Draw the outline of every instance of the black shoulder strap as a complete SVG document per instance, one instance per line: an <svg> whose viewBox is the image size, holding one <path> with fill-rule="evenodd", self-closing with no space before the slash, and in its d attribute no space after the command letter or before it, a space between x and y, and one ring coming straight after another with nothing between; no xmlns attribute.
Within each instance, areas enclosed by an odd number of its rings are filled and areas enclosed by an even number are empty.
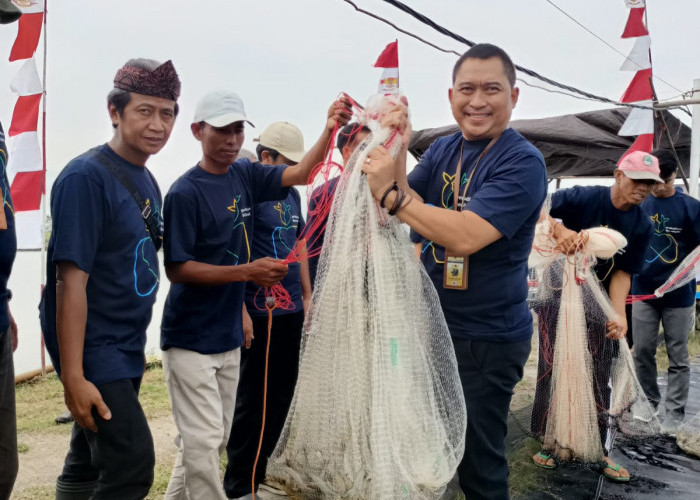
<svg viewBox="0 0 700 500"><path fill-rule="evenodd" d="M162 245L162 234L160 226L154 215L149 200L145 200L134 184L132 179L116 161L108 155L99 151L95 151L95 156L102 166L106 168L125 188L132 196L138 206L144 220L146 228L152 240L157 252ZM155 180L147 169L146 170L155 185Z"/></svg>

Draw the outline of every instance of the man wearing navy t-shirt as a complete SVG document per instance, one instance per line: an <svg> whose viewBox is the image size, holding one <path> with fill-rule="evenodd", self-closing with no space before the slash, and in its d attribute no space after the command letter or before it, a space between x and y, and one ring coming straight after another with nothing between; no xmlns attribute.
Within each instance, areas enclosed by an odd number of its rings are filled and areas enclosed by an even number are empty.
<svg viewBox="0 0 700 500"><path fill-rule="evenodd" d="M329 110L324 130L316 143L297 165L287 167L264 165L236 159L243 143L246 117L241 99L233 92L222 90L207 93L197 104L191 129L202 148L203 158L175 182L166 196L164 209L165 227L164 247L166 272L172 284L165 304L161 329L164 368L174 419L180 435L178 455L165 498L226 499L219 477L219 456L228 439L234 409L243 334L241 317L245 294L245 282L250 281L262 288L281 283L289 268L278 259L265 257L253 260L252 249L255 209L256 203L287 198L289 186L306 183L312 168L322 159L335 124L345 125L349 118L349 102L343 98L333 103ZM241 493L227 490L228 497L250 493L250 482ZM238 466L229 460L229 467Z"/></svg>
<svg viewBox="0 0 700 500"><path fill-rule="evenodd" d="M3 464L0 473L0 499L9 499L18 470L14 368L13 355L18 343L17 326L10 312L9 305L11 293L7 286L17 249L13 207L7 173L8 156L3 128L0 123L0 202L3 206L0 210L0 463Z"/></svg>
<svg viewBox="0 0 700 500"><path fill-rule="evenodd" d="M269 348L265 429L255 481L256 487L264 477L267 460L281 433L293 395L298 373L299 355L305 308L311 296L308 262L304 260L288 264L289 272L281 282L291 300L289 309L276 308L272 310L273 319L269 336ZM252 473L261 433L266 357L268 346L268 315L265 305L264 289L250 281L246 287L246 312L252 319L254 338L245 340L247 349L242 351L240 377L230 438L227 445L228 457L234 466L226 470L226 483L249 492ZM267 256L284 260L295 246L304 229L300 195L296 188L290 188L285 199L259 203L254 206L254 234L252 242L252 260ZM256 151L260 165L292 166L300 162L305 153L302 132L295 126L287 122L276 122L267 127L260 135ZM303 256L303 246L300 251Z"/></svg>
<svg viewBox="0 0 700 500"><path fill-rule="evenodd" d="M454 345L467 409L466 449L458 471L460 486L469 500L508 500L508 466L505 455L506 420L514 386L522 378L524 366L531 349L532 319L527 304L527 263L536 224L546 193L546 173L544 161L538 150L508 125L519 92L515 85L515 67L503 49L487 44L479 44L467 51L455 64L449 97L453 115L460 128L460 133L436 139L407 179L405 172L406 146L395 163L382 146L371 152L364 166L373 195L422 237L422 261L437 290ZM393 126L404 132L408 125L405 109L398 108L383 121L383 126ZM444 273L446 259L457 273Z"/></svg>
<svg viewBox="0 0 700 500"><path fill-rule="evenodd" d="M614 173L615 182L612 187L598 186L575 187L558 191L552 195L550 214L553 230L553 237L563 252L569 253L575 250L580 240L580 231L593 227L604 226L619 232L627 239L627 245L611 258L598 260L593 271L609 296L617 316L604 324L589 318L587 324L590 348L596 361L594 365L594 394L598 408L607 409L610 404L610 390L609 381L611 364L619 349L617 341L627 334L625 303L630 290L631 276L642 269L643 254L651 234L651 225L639 206L649 194L654 184L660 181L658 160L647 152L635 151L623 157ZM533 417L533 428L536 432L545 430L551 371L546 375L541 355ZM603 473L611 479L618 481L629 481L629 472L606 456ZM600 410L598 418L599 433L602 445L607 455L606 439L608 428L607 414ZM554 460L544 451L532 458L539 466L554 467ZM540 328L545 327L545 317L555 321L559 314L556 310L540 316L541 320ZM554 331L556 327L549 325L549 331ZM560 219L560 224L552 219Z"/></svg>
<svg viewBox="0 0 700 500"><path fill-rule="evenodd" d="M47 281L41 306L42 327L47 348L64 387L65 402L75 419L70 445L61 476L57 479L56 499L143 499L152 485L155 457L153 442L146 418L138 400L139 387L143 373L146 335L159 282L157 251L161 243L161 196L157 183L145 167L146 161L164 147L170 135L178 109L176 101L180 91L180 81L170 60L163 64L147 59L131 59L116 73L113 89L107 98L114 134L110 141L75 158L63 169L54 183L51 194L52 232L47 253Z"/></svg>
<svg viewBox="0 0 700 500"><path fill-rule="evenodd" d="M634 359L637 376L650 402L657 408L661 400L657 379L656 353L659 323L663 323L663 332L669 361L668 380L665 402L665 417L661 431L674 436L684 419L689 390L690 374L688 347L689 334L694 324L696 281L692 281L656 299L634 303L632 307L632 320L635 339ZM632 277L632 295L650 295L666 281L688 254L700 244L700 202L675 188L677 162L670 151L662 150L655 154L658 158L663 183L656 183L651 194L640 206L653 225L653 233L644 253L643 265L639 273Z"/></svg>
<svg viewBox="0 0 700 500"><path fill-rule="evenodd" d="M316 208L321 204L331 204L340 175L330 179L312 192L308 207L308 226L313 227L313 231L307 233L309 257L308 262L311 285L315 283L320 254L324 239L326 226L329 214L325 210ZM344 166L348 162L356 147L363 142L370 132L369 128L358 123L351 123L342 128L338 133L336 141L336 147L340 151Z"/></svg>

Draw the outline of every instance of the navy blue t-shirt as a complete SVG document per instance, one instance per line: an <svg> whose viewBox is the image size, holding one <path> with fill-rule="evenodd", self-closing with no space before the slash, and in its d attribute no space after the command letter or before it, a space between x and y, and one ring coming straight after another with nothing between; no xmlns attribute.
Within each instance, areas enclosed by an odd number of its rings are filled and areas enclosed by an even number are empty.
<svg viewBox="0 0 700 500"><path fill-rule="evenodd" d="M110 156L123 168L145 200L149 201L155 217L161 223L161 195L157 185L146 168L129 163L115 153L105 144L87 152L71 161L61 172L53 185L51 195L52 230L47 257L47 282L42 303L42 326L47 349L60 375L60 360L56 335L56 263L69 260L89 275L86 290L88 308L83 357L84 377L95 384L102 384L122 379L139 377L143 374L146 334L159 283L159 269L157 253L138 206L130 192L96 159L97 151Z"/></svg>
<svg viewBox="0 0 700 500"><path fill-rule="evenodd" d="M602 186L579 186L557 191L552 195L550 215L561 220L567 228L577 232L586 229L603 226L620 232L627 240L627 245L611 258L598 260L593 271L608 291L611 278L615 270L622 270L632 275L641 271L643 262L644 251L651 235L651 224L639 206L633 206L627 211L618 210L612 203L611 188Z"/></svg>
<svg viewBox="0 0 700 500"><path fill-rule="evenodd" d="M3 128L0 123L0 180L2 192L3 208L7 222L7 229L0 231L0 331L4 332L9 328L8 297L8 292L7 285L15 258L17 246L14 217L14 213L9 184L6 170L8 162L8 157Z"/></svg>
<svg viewBox="0 0 700 500"><path fill-rule="evenodd" d="M504 236L470 256L468 275L469 288L465 291L445 289L443 285L444 248L421 237L422 261L437 290L449 329L453 338L502 342L515 342L528 339L532 333L532 319L526 301L528 288L527 279L527 262L531 247L535 228L546 193L547 178L544 161L539 151L516 131L508 128L480 162L472 180L465 200L461 200L465 210L471 211L487 221ZM453 210L453 184L461 143L464 142L461 186L465 185L476 161L490 141L466 141L458 133L435 141L409 176L409 184L428 204Z"/></svg>
<svg viewBox="0 0 700 500"><path fill-rule="evenodd" d="M651 195L642 203L641 208L650 219L653 225L653 232L645 253L643 267L639 273L633 276L632 289L631 294L644 295L650 294L667 280L680 263L700 244L700 202L678 190L673 196L666 198L657 198ZM672 308L689 307L695 304L696 284L694 280L666 294L662 297L647 302L655 306Z"/></svg>
<svg viewBox="0 0 700 500"><path fill-rule="evenodd" d="M266 202L255 205L254 210L255 214L254 223L255 232L252 245L252 260L268 257L285 260L304 229L304 221L301 211L301 202L299 193L295 188L291 188L286 198L279 201ZM288 266L288 273L280 283L288 291L294 308L288 310L277 308L273 309L273 315L281 315L303 311L303 299L301 283L301 264L292 262ZM246 289L246 304L248 313L252 316L268 315L265 306L265 296L260 286L252 282L248 282Z"/></svg>
<svg viewBox="0 0 700 500"><path fill-rule="evenodd" d="M319 227L317 231L307 234L307 240L309 240L308 249L309 253L315 252L320 252L323 245L325 233L325 228L328 218L328 212L322 220L316 221L316 217L313 213L317 205L326 196L334 196L335 190L340 177L336 176L314 190L310 197L308 210L309 214L308 219L308 225L312 227ZM315 281L320 254L308 258L309 272L312 287Z"/></svg>
<svg viewBox="0 0 700 500"><path fill-rule="evenodd" d="M252 248L255 204L285 198L289 190L281 187L281 179L284 168L253 163L246 159L240 159L230 166L227 173L219 175L209 173L198 166L191 168L174 183L165 198L164 213L165 224L164 243L165 264L192 261L225 266L245 264L252 260ZM223 285L211 286L172 283L165 304L161 329L161 349L165 350L174 347L210 354L225 352L239 347L243 341L241 313L245 295L246 282L235 282Z"/></svg>

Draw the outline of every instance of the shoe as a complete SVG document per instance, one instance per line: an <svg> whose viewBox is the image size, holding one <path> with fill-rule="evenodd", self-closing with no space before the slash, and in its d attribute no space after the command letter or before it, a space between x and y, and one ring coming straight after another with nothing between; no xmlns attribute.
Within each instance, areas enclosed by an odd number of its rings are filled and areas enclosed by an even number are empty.
<svg viewBox="0 0 700 500"><path fill-rule="evenodd" d="M73 416L69 410L66 410L66 411L57 417L55 419L55 423L58 424L63 424L70 423L74 421L74 417Z"/></svg>

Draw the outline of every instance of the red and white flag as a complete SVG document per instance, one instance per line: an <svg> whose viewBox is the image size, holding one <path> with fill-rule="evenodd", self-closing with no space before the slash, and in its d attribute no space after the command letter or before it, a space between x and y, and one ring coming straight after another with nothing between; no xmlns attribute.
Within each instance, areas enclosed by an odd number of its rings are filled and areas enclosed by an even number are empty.
<svg viewBox="0 0 700 500"><path fill-rule="evenodd" d="M398 48L398 40L388 44L375 62L374 67L379 67L384 68L379 84L378 92L382 94L394 94L399 92L399 71Z"/></svg>
<svg viewBox="0 0 700 500"><path fill-rule="evenodd" d="M41 217L41 202L44 191L45 171L39 137L37 132L39 112L44 89L37 70L34 57L41 35L44 18L44 0L12 0L24 12L18 23L18 33L10 53L9 61L17 61L14 65L20 65L10 84L11 90L19 96L15 105L11 123L8 132L10 153L7 171L10 180L17 238L18 249L37 249L42 248L44 240Z"/></svg>
<svg viewBox="0 0 700 500"><path fill-rule="evenodd" d="M645 0L625 0L625 3L628 8L644 8L645 6Z"/></svg>

